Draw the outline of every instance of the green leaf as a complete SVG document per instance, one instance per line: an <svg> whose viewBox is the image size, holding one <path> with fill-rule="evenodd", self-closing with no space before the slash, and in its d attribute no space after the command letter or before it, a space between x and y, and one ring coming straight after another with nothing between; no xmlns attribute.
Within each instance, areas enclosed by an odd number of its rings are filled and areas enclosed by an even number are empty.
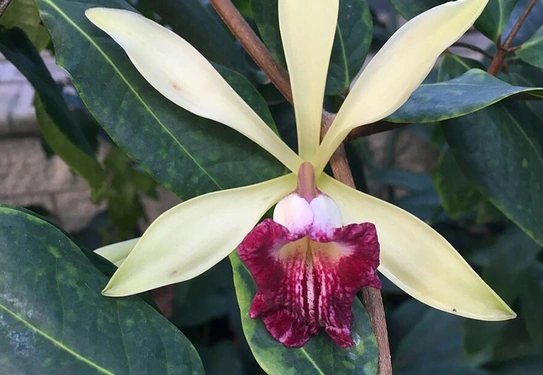
<svg viewBox="0 0 543 375"><path fill-rule="evenodd" d="M401 169L388 168L386 169L375 169L370 171L368 178L373 180L378 183L407 189L413 191L422 191L431 188L432 182L430 178L427 174L419 173Z"/></svg>
<svg viewBox="0 0 543 375"><path fill-rule="evenodd" d="M522 44L520 49L515 52L516 57L522 60L527 63L539 68L543 69L543 27L542 25L531 38Z"/></svg>
<svg viewBox="0 0 543 375"><path fill-rule="evenodd" d="M512 44L514 46L520 45L530 38L543 23L543 3L539 1L535 5L522 24L515 37ZM512 29L519 19L528 4L532 0L518 0L512 12L508 23L502 35L509 35Z"/></svg>
<svg viewBox="0 0 543 375"><path fill-rule="evenodd" d="M393 365L395 372L402 374L445 374L449 373L462 374L472 374L470 366L464 355L462 337L462 318L423 306L417 301L409 301L394 312L393 321L404 319L403 314L407 313L410 324L402 328L408 330L395 349ZM410 313L412 310L418 312L414 322ZM463 368L465 372L453 372L449 370Z"/></svg>
<svg viewBox="0 0 543 375"><path fill-rule="evenodd" d="M515 300L526 288L524 280L526 272L536 260L541 247L535 243L519 229L512 227L501 235L493 246L485 249L489 257L489 264L483 271L483 279L511 306ZM484 322L469 320L465 324L466 339L466 349L470 354L486 349L492 351L500 338L508 322ZM529 287L535 291L536 282ZM524 308L521 315L525 315Z"/></svg>
<svg viewBox="0 0 543 375"><path fill-rule="evenodd" d="M84 152L75 144L70 141L60 129L60 127L54 118L55 114L50 115L47 110L40 95L36 94L34 104L39 127L42 135L45 141L58 156L78 175L85 179L89 186L93 200L99 200L104 191L106 174L105 172L95 157L91 156ZM67 110L67 108L55 108L61 111Z"/></svg>
<svg viewBox="0 0 543 375"><path fill-rule="evenodd" d="M530 338L536 343L543 344L543 268L540 263L539 265L534 264L525 273L525 282L518 286L520 295L520 302L522 311L521 315L525 321Z"/></svg>
<svg viewBox="0 0 543 375"><path fill-rule="evenodd" d="M505 29L514 7L518 0L491 0L481 15L475 23L474 27L490 39L496 42ZM434 7L448 2L450 0L420 0L416 1L408 0L391 0L394 7L405 19L410 19L427 10Z"/></svg>
<svg viewBox="0 0 543 375"><path fill-rule="evenodd" d="M181 36L196 48L208 59L216 63L236 71L244 75L248 75L249 67L242 49L237 44L235 39L213 14L209 10L201 0L184 0L180 1L160 0L144 0L148 7L159 15L162 23L171 27L174 32Z"/></svg>
<svg viewBox="0 0 543 375"><path fill-rule="evenodd" d="M486 366L491 370L493 375L508 375L531 374L538 374L543 367L543 356L539 355L530 355L532 356L521 357L513 359L493 362Z"/></svg>
<svg viewBox="0 0 543 375"><path fill-rule="evenodd" d="M203 374L203 369L199 357L189 341L172 325L138 297L116 299L102 297L100 291L108 280L88 260L76 244L56 227L26 211L6 206L0 206L0 349L2 356L0 363L0 372L4 374L167 374Z"/></svg>
<svg viewBox="0 0 543 375"><path fill-rule="evenodd" d="M373 25L370 10L365 0L341 0L339 10L338 21L327 78L326 95L345 95L352 81L362 66L370 46L373 32ZM278 11L277 0L252 0L252 7L255 21L258 27L261 37L277 62L284 67L286 66L280 34L278 20Z"/></svg>
<svg viewBox="0 0 543 375"><path fill-rule="evenodd" d="M473 210L477 205L485 200L478 190L476 185L470 180L463 173L449 149L444 149L440 155L437 164L432 171L431 175L436 189L439 194L443 207L447 213L452 218L457 218Z"/></svg>
<svg viewBox="0 0 543 375"><path fill-rule="evenodd" d="M326 95L335 95L346 96L348 90L352 81L360 70L368 52L372 40L373 30L373 23L371 13L365 0L342 0L340 4L338 18L338 24L336 31L327 78L326 90Z"/></svg>
<svg viewBox="0 0 543 375"><path fill-rule="evenodd" d="M543 130L528 108L520 103L516 103L514 111L503 105L499 104L460 118L448 121L443 127L446 139L462 169L470 179L476 183L483 194L510 219L526 232L536 243L543 244L543 197L540 193L543 180Z"/></svg>
<svg viewBox="0 0 543 375"><path fill-rule="evenodd" d="M36 3L34 0L13 0L0 18L0 24L6 28L12 28L16 27L22 29L39 52L46 47L50 41L50 37L46 29L41 23L41 21Z"/></svg>
<svg viewBox="0 0 543 375"><path fill-rule="evenodd" d="M447 2L449 0L420 0L416 1L408 0L391 0L391 2L394 7L398 12L402 16L407 19L410 19L429 9Z"/></svg>
<svg viewBox="0 0 543 375"><path fill-rule="evenodd" d="M173 314L172 323L181 328L185 327L201 325L212 319L227 315L231 301L235 298L232 281L232 276L231 267L227 260L223 260L213 267L201 275L188 281L176 285L176 297L173 304Z"/></svg>
<svg viewBox="0 0 543 375"><path fill-rule="evenodd" d="M92 148L78 124L74 119L65 101L59 88L51 76L39 54L24 33L19 29L5 29L0 31L0 50L32 84L36 91L35 106L39 127L46 142L68 165L74 172L85 179L89 185L93 198L97 199L101 193L105 180L105 173L96 159Z"/></svg>
<svg viewBox="0 0 543 375"><path fill-rule="evenodd" d="M458 77L472 69L486 70L482 63L476 60L471 59L462 57L452 54L444 54L439 65L438 72L438 82L448 81Z"/></svg>
<svg viewBox="0 0 543 375"><path fill-rule="evenodd" d="M360 301L356 297L353 307L355 317L352 332L355 346L345 349L338 347L326 334L322 333L311 338L309 342L301 348L286 348L271 337L260 319L251 319L248 314L252 300L256 292L256 288L249 272L235 252L230 255L230 259L234 273L234 282L240 308L243 329L254 356L263 369L269 374L312 374L326 375L331 374L377 374L378 350L370 321Z"/></svg>
<svg viewBox="0 0 543 375"><path fill-rule="evenodd" d="M480 110L515 94L524 93L543 98L543 88L524 87L511 85L479 69L472 69L460 76L448 81L422 85L414 92L406 103L385 120L393 122L418 123L425 123L445 120L462 116Z"/></svg>
<svg viewBox="0 0 543 375"><path fill-rule="evenodd" d="M275 61L283 67L286 67L286 61L284 56L278 20L278 0L251 0L251 3L254 19L261 37L266 46L272 55Z"/></svg>
<svg viewBox="0 0 543 375"><path fill-rule="evenodd" d="M226 127L190 114L169 101L152 88L135 69L119 46L85 18L84 11L91 7L130 7L125 3L112 0L85 0L76 2L57 0L38 0L42 18L52 35L58 64L65 68L70 74L74 84L88 108L116 143L123 149L158 181L184 199L212 191L259 182L283 174L285 169L270 155L241 135ZM247 88L241 95L253 107L259 107L264 101L243 77L232 73L228 80L242 83L234 86Z"/></svg>
<svg viewBox="0 0 543 375"><path fill-rule="evenodd" d="M518 0L491 0L487 5L485 9L474 25L476 29L495 42L497 42L499 37L504 31L510 18L515 5Z"/></svg>

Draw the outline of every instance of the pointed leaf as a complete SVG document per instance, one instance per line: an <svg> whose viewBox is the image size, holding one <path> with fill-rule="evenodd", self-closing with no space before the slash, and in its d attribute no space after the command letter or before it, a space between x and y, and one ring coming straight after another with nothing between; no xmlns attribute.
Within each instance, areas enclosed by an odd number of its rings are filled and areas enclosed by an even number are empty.
<svg viewBox="0 0 543 375"><path fill-rule="evenodd" d="M74 84L91 112L114 140L135 160L141 164L159 182L184 199L211 191L258 182L284 173L284 169L275 159L252 142L233 131L210 121L199 118L183 110L163 97L147 83L135 69L123 50L109 37L89 22L83 13L86 9L97 6L120 7L129 7L126 2L110 0L84 0L78 1L38 0L42 19L52 34L57 62L68 71ZM228 78L230 82L242 83L242 97L253 106L264 101L241 75L232 75Z"/></svg>
<svg viewBox="0 0 543 375"><path fill-rule="evenodd" d="M351 90L319 148L318 154L314 164L317 171L321 171L335 150L353 128L379 120L389 115L403 105L432 69L436 60L442 52L464 34L483 10L488 0L457 0L432 9L418 16L407 23L392 36L365 68L353 84Z"/></svg>
<svg viewBox="0 0 543 375"><path fill-rule="evenodd" d="M254 356L263 369L269 374L283 374L294 373L302 375L313 375L344 374L355 373L364 375L377 374L378 350L369 317L357 297L353 306L354 320L352 335L355 345L349 348L342 349L329 338L324 332L311 338L302 348L287 348L273 339L260 319L250 319L249 314L249 309L256 292L256 287L248 270L236 253L231 253L230 259L234 273L234 282L241 314L243 330Z"/></svg>
<svg viewBox="0 0 543 375"><path fill-rule="evenodd" d="M421 123L428 123L462 116L480 110L515 94L525 93L539 97L543 97L543 88L528 87L511 85L479 69L471 69L459 77L446 81L433 84L423 84L417 89L406 103L385 120L394 122Z"/></svg>
<svg viewBox="0 0 543 375"><path fill-rule="evenodd" d="M536 67L543 69L543 26L541 26L535 34L527 41L522 44L520 48L515 53L516 57Z"/></svg>
<svg viewBox="0 0 543 375"><path fill-rule="evenodd" d="M475 27L490 39L494 41L503 33L505 29L514 7L518 0L491 0L479 18L475 23ZM433 7L446 3L451 0L420 0L416 1L406 0L392 0L392 4L401 15L406 19L410 19L427 10Z"/></svg>
<svg viewBox="0 0 543 375"><path fill-rule="evenodd" d="M227 256L243 239L268 209L280 199L295 188L295 178L293 174L254 185L211 193L186 201L167 211L154 221L141 238L104 290L104 294L111 296L122 296L136 293L190 279L201 274Z"/></svg>
<svg viewBox="0 0 543 375"><path fill-rule="evenodd" d="M77 245L63 232L47 222L26 211L0 205L0 350L2 354L0 372L4 374L131 374L203 374L203 369L195 349L180 331L139 298L113 299L103 297L99 291L107 280L88 260Z"/></svg>
<svg viewBox="0 0 543 375"><path fill-rule="evenodd" d="M540 192L543 186L543 131L537 118L524 103L512 103L509 108L499 104L460 118L448 121L443 127L446 139L464 173L477 184L481 192L510 219L520 227L537 243L543 244L543 196Z"/></svg>
<svg viewBox="0 0 543 375"><path fill-rule="evenodd" d="M381 248L381 264L379 269L387 278L413 297L435 308L454 314L481 320L504 320L514 318L516 314L482 280L448 242L432 228L407 212L388 203L352 189L323 174L318 183L319 188L334 199L341 208L345 224L354 223L370 222L375 224Z"/></svg>

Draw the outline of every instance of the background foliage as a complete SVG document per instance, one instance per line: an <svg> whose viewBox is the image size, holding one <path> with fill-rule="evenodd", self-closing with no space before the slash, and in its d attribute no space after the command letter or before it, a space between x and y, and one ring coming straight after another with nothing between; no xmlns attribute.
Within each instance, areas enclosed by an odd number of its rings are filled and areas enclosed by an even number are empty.
<svg viewBox="0 0 543 375"><path fill-rule="evenodd" d="M242 263L232 255L232 267L225 261L193 280L150 293L159 303L166 321L149 295L116 300L101 297L99 292L114 268L87 249L140 234L139 221L145 217L140 196L155 196L158 183L184 199L215 190L253 183L284 174L284 169L266 153L237 133L195 116L168 102L142 79L119 48L83 18L84 9L96 6L135 9L178 32L214 63L233 87L294 149L296 142L292 109L255 66L208 5L198 0L154 1L93 0L77 1L43 0L14 0L0 19L0 50L34 86L36 114L45 144L88 183L94 201L107 201L107 211L89 225L84 237L74 238L47 220L23 209L0 205L0 370L13 374L94 373L110 374L221 373L243 374L274 373L375 374L376 346L360 304L355 331L364 344L347 354L321 336L299 351L288 351L270 340L260 324L247 318L246 310L252 294L235 296L234 283L248 292L254 287ZM384 198L422 218L444 235L520 316L513 321L496 323L470 321L431 309L411 299L386 280L383 288L395 371L399 374L538 374L543 366L543 193L543 2L538 0L517 33L501 69L494 75L488 74L492 58L519 19L530 0L492 0L474 28L490 40L483 51L467 53L473 46L449 49L441 58L435 70L405 105L383 123L406 124L384 135L349 140L347 151L358 188ZM376 51L397 27L398 14L408 19L445 0L383 1L342 0L327 84L325 106L336 110L368 54ZM279 64L285 65L277 24L276 0L236 0L236 6L259 33ZM54 53L58 64L67 70L80 96L68 98L46 69L39 52L45 48ZM431 170L402 168L402 157L422 144L426 158L436 158ZM98 144L108 144L106 157L97 157ZM417 146L402 150L405 140Z"/></svg>

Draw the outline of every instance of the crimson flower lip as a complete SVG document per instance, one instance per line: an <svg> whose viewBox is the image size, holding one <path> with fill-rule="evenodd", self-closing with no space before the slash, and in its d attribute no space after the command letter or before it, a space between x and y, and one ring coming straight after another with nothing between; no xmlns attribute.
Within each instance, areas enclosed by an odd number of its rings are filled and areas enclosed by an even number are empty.
<svg viewBox="0 0 543 375"><path fill-rule="evenodd" d="M343 225L340 210L332 199L316 189L313 166L306 162L301 165L298 175L298 185L296 191L283 198L276 206L273 220L267 219L255 227L244 239L238 247L238 254L249 270L257 286L257 292L252 303L249 314L251 318L261 317L269 333L278 341L289 347L301 347L310 339L311 335L318 334L321 327L342 348L354 345L351 335L353 316L351 309L356 294L364 285L380 289L381 283L376 273L379 262L379 245L375 226L371 223Z"/></svg>
<svg viewBox="0 0 543 375"><path fill-rule="evenodd" d="M338 0L279 0L280 28L293 91L300 155L296 155L252 110L221 77L206 59L187 42L169 30L137 14L124 10L96 8L85 11L89 20L112 37L125 51L136 68L150 84L167 98L190 112L228 126L257 143L290 169L291 174L254 185L210 193L184 202L160 215L139 240L96 250L107 258L111 254L119 268L103 291L107 296L123 296L190 279L204 272L232 252L272 206L295 189L297 168L307 160L315 167L317 189L336 201L346 225L369 222L374 224L379 235L380 253L379 271L406 292L432 307L466 317L484 320L502 320L514 318L515 314L481 279L446 240L425 223L399 208L345 186L322 172L330 156L352 128L376 121L399 108L430 71L439 55L462 35L474 22L487 4L488 0L458 0L435 7L412 19L399 29L374 57L351 86L351 90L326 135L320 144L320 116L328 63L337 21Z"/></svg>

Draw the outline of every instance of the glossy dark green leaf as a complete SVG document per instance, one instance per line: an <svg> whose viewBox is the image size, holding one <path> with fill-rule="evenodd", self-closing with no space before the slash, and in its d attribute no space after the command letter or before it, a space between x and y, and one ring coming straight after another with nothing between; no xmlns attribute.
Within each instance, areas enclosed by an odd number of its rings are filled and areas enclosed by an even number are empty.
<svg viewBox="0 0 543 375"><path fill-rule="evenodd" d="M486 199L479 193L476 185L464 175L450 150L444 149L440 155L437 164L432 171L432 177L435 187L439 194L444 209L451 218L456 218L473 210L477 205Z"/></svg>
<svg viewBox="0 0 543 375"><path fill-rule="evenodd" d="M201 325L211 320L228 314L230 303L235 297L232 279L232 274L231 267L228 260L223 260L213 267L201 275L191 280L176 285L176 295L173 305L173 315L172 322L180 328Z"/></svg>
<svg viewBox="0 0 543 375"><path fill-rule="evenodd" d="M85 179L89 185L92 198L96 200L100 199L105 187L106 173L95 157L84 152L63 133L55 120L54 113L50 115L43 102L40 95L36 94L34 102L34 105L40 131L46 143L75 173ZM68 110L62 107L55 109L59 111Z"/></svg>
<svg viewBox="0 0 543 375"><path fill-rule="evenodd" d="M442 4L448 1L446 0L421 0L417 1L407 0L390 0L395 9L406 19L410 19L427 10L431 8Z"/></svg>
<svg viewBox="0 0 543 375"><path fill-rule="evenodd" d="M41 21L36 3L34 0L13 0L3 13L0 19L0 24L6 28L12 28L16 27L22 29L39 52L49 44L50 36L45 28L41 23Z"/></svg>
<svg viewBox="0 0 543 375"><path fill-rule="evenodd" d="M527 63L539 68L543 69L543 25L532 37L522 44L521 48L515 52L515 56Z"/></svg>
<svg viewBox="0 0 543 375"><path fill-rule="evenodd" d="M131 375L150 374L203 374L203 369L199 357L190 343L175 327L138 297L117 299L104 297L99 293L108 280L88 260L76 244L64 233L51 224L25 211L0 205L0 354L0 374L115 374Z"/></svg>
<svg viewBox="0 0 543 375"><path fill-rule="evenodd" d="M148 8L160 16L161 23L170 26L174 32L181 36L190 43L208 59L216 63L236 71L244 75L248 74L249 67L242 49L224 25L220 23L217 16L213 15L206 5L201 0L184 0L180 1L162 0L144 0Z"/></svg>
<svg viewBox="0 0 543 375"><path fill-rule="evenodd" d="M534 6L531 11L525 19L513 40L512 46L516 46L521 44L530 38L543 23L543 3L539 0ZM508 23L502 35L508 35L521 16L531 0L518 0L512 12Z"/></svg>
<svg viewBox="0 0 543 375"><path fill-rule="evenodd" d="M278 20L278 0L251 0L251 3L254 19L261 37L276 62L280 64L281 66L286 67L286 63L283 50Z"/></svg>
<svg viewBox="0 0 543 375"><path fill-rule="evenodd" d="M94 156L94 152L79 125L74 119L63 97L60 89L50 74L38 52L24 33L19 28L0 30L0 50L30 82L36 90L35 108L39 126L43 136L49 147L65 161L75 173L84 178L88 183L94 198L99 196L105 182L105 174L102 168Z"/></svg>
<svg viewBox="0 0 543 375"><path fill-rule="evenodd" d="M332 51L326 87L326 94L345 96L349 88L352 81L361 68L369 49L371 43L373 32L373 28L372 17L368 6L365 0L351 0L347 1L343 0L340 3L338 18L338 24Z"/></svg>
<svg viewBox="0 0 543 375"><path fill-rule="evenodd" d="M459 164L466 175L479 186L481 192L510 219L525 231L536 242L543 245L543 197L540 193L543 182L543 129L526 106L516 102L515 112L499 104L466 116L448 121L443 127L446 138Z"/></svg>
<svg viewBox="0 0 543 375"><path fill-rule="evenodd" d="M370 46L373 32L372 18L366 0L341 0L340 4L338 20L327 80L326 95L344 95L347 91L351 82L361 68ZM262 38L277 62L286 67L282 44L280 35L278 19L277 0L252 0L252 7L255 20ZM311 60L306 63L311 64Z"/></svg>
<svg viewBox="0 0 543 375"><path fill-rule="evenodd" d="M538 265L534 262L530 268L525 273L525 278L524 283L518 285L520 296L520 302L522 311L521 315L525 322L531 339L536 343L543 344L543 268L540 263Z"/></svg>
<svg viewBox="0 0 543 375"><path fill-rule="evenodd" d="M355 346L343 350L329 338L324 332L311 338L309 342L301 348L286 348L271 337L260 319L251 319L248 314L252 300L256 292L256 288L249 272L235 252L230 255L230 259L234 273L234 282L241 313L243 329L254 356L265 371L269 374L317 374L321 375L336 374L377 374L378 349L368 316L359 300L355 299L353 307L355 317L352 332Z"/></svg>
<svg viewBox="0 0 543 375"><path fill-rule="evenodd" d="M527 270L531 268L541 248L518 228L512 227L501 235L493 245L486 249L489 256L489 261L483 272L483 278L490 285L494 291L511 306L516 298L526 289L524 278ZM484 322L472 320L467 320L465 326L465 336L466 349L470 354L486 349L492 350L501 337L507 322ZM520 315L525 316L524 308ZM534 289L533 285L529 288Z"/></svg>
<svg viewBox="0 0 543 375"><path fill-rule="evenodd" d="M485 9L474 25L477 29L490 39L496 42L505 29L511 16L511 14L518 0L493 0L489 1Z"/></svg>
<svg viewBox="0 0 543 375"><path fill-rule="evenodd" d="M42 19L50 31L54 42L57 62L69 72L76 88L91 112L117 144L121 147L159 182L184 199L211 191L258 182L284 173L284 169L272 156L244 137L229 128L193 115L171 103L150 86L135 69L119 46L110 38L86 19L84 12L87 8L100 6L128 8L127 3L110 0L86 0L82 1L38 0ZM245 89L240 93L252 107L264 108L263 100L242 76L231 73L227 78L235 83L235 87Z"/></svg>
<svg viewBox="0 0 543 375"><path fill-rule="evenodd" d="M239 355L239 348L237 347L237 343L230 341L222 341L210 347L197 347L200 356L204 365L206 375L243 375L244 373Z"/></svg>
<svg viewBox="0 0 543 375"><path fill-rule="evenodd" d="M529 356L521 357L508 360L500 361L493 362L487 365L487 366L493 375L505 375L536 374L540 373L543 366L543 356L539 355L531 355Z"/></svg>
<svg viewBox="0 0 543 375"><path fill-rule="evenodd" d="M422 310L416 317L415 321L411 321L411 325L405 327L408 331L396 347L393 362L395 373L404 374L415 374L418 370L420 374L436 374L447 373L439 369L459 367L468 370L469 363L464 356L462 337L462 318L422 306L418 310ZM401 313L410 305L419 306L419 301L408 301L408 306L404 306L395 313L395 319L402 319ZM428 370L434 368L434 373Z"/></svg>
<svg viewBox="0 0 543 375"><path fill-rule="evenodd" d="M468 71L472 69L476 69L485 70L484 65L480 62L476 60L471 59L452 54L444 54L439 65L438 72L438 82L448 81L461 76Z"/></svg>
<svg viewBox="0 0 543 375"><path fill-rule="evenodd" d="M395 187L403 188L414 191L422 191L432 187L432 181L427 174L419 173L401 169L388 168L386 169L377 169L369 172L368 178L378 183Z"/></svg>
<svg viewBox="0 0 543 375"><path fill-rule="evenodd" d="M447 81L430 84L423 84L414 92L406 103L385 120L394 122L423 123L439 121L459 117L480 110L515 94L524 93L543 98L543 88L524 87L511 85L479 69L472 69L461 76Z"/></svg>

